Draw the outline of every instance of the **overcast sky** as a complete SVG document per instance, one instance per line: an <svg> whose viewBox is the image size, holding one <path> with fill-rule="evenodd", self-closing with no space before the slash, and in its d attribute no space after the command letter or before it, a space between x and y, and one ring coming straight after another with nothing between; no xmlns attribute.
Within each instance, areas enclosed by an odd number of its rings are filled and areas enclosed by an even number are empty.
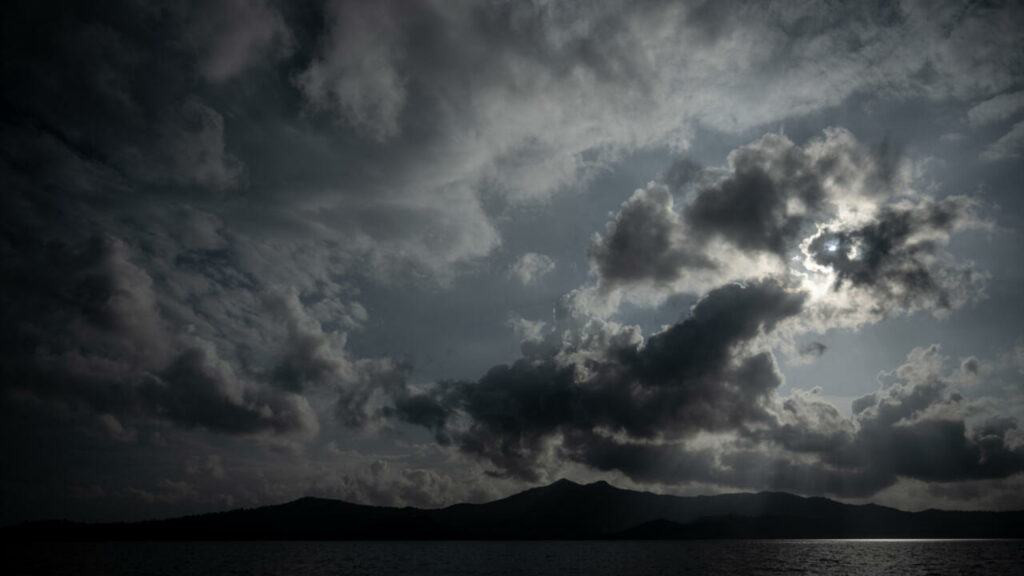
<svg viewBox="0 0 1024 576"><path fill-rule="evenodd" d="M1017 2L565 2L180 0L165 2L14 2L4 7L0 131L0 522L47 517L116 521L278 503L308 494L383 505L434 506L491 499L563 477L674 494L777 490L904 508L1024 509L1024 8Z"/></svg>

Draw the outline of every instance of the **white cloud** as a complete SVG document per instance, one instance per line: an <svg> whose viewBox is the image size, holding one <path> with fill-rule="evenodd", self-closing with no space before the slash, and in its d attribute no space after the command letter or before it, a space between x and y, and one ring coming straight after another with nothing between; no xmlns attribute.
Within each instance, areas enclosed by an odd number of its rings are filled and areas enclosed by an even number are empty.
<svg viewBox="0 0 1024 576"><path fill-rule="evenodd" d="M536 284L546 275L553 271L557 265L548 255L530 252L524 254L514 263L510 267L508 271L508 276L518 281L525 286Z"/></svg>
<svg viewBox="0 0 1024 576"><path fill-rule="evenodd" d="M516 314L511 314L506 323L520 340L527 341L539 341L542 339L547 322L540 320L530 320Z"/></svg>

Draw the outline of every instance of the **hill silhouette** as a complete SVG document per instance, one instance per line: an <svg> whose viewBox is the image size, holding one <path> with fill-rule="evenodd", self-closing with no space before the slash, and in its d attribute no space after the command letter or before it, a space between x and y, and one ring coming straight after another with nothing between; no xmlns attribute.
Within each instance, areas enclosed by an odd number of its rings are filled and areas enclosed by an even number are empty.
<svg viewBox="0 0 1024 576"><path fill-rule="evenodd" d="M778 538L1024 538L1024 512L969 512L932 510L912 513L876 505L849 505L822 498L807 498L779 492L682 497L619 489L604 482L583 485L562 479L550 485L531 489L485 504L458 504L439 509L380 507L309 497L278 505L135 523L80 523L64 521L31 522L3 529L3 538L27 540L302 540L325 539L615 539Z"/></svg>

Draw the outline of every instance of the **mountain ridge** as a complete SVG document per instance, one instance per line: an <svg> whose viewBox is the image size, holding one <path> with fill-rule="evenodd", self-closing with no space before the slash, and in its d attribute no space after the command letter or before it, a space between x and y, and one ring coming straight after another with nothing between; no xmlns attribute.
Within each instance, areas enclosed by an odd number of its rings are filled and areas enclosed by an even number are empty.
<svg viewBox="0 0 1024 576"><path fill-rule="evenodd" d="M874 504L849 505L820 497L805 497L783 492L736 493L705 496L672 496L622 489L602 481L583 485L563 479L546 486L537 486L485 504L457 503L442 508L382 507L308 496L281 504L130 523L82 523L58 520L30 522L0 529L1 537L18 540L287 540L411 539L415 540L624 539L763 538L1024 538L1024 511L1000 512L925 511L907 512Z"/></svg>

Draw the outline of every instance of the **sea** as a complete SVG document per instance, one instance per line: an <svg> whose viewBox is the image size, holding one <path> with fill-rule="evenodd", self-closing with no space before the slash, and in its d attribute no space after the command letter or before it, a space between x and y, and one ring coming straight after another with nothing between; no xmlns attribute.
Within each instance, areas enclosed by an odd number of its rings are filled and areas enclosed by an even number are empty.
<svg viewBox="0 0 1024 576"><path fill-rule="evenodd" d="M152 542L40 543L5 546L0 568L5 574L46 575L335 575L532 575L536 576L599 575L777 575L782 574L879 575L989 574L998 575L1024 575L1024 540L712 540L704 541L458 541L429 542L417 541L229 542Z"/></svg>

